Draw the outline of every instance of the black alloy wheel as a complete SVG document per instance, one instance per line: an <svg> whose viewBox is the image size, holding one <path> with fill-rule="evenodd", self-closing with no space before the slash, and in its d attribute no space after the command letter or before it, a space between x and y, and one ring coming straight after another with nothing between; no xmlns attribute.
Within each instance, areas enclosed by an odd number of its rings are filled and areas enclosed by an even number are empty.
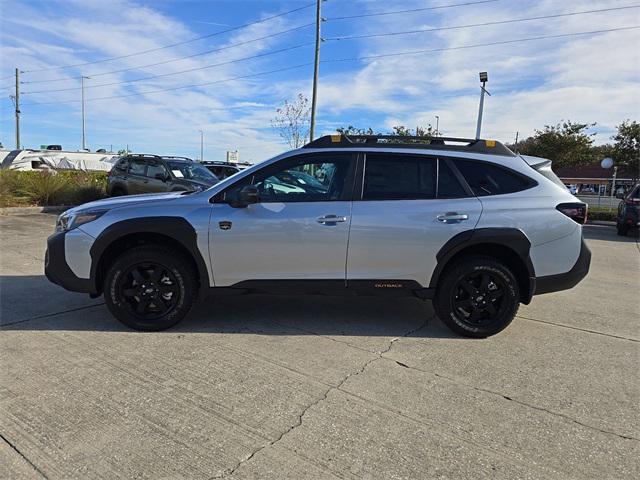
<svg viewBox="0 0 640 480"><path fill-rule="evenodd" d="M454 294L452 298L452 308L455 309L461 319L465 319L466 322L473 326L484 325L492 323L500 314L505 309L504 294L505 286L500 276L487 272L474 272L465 276L458 281L454 288Z"/></svg>
<svg viewBox="0 0 640 480"><path fill-rule="evenodd" d="M168 267L157 263L145 262L133 266L126 270L120 283L119 292L125 306L136 316L145 320L153 320L161 317L171 312L179 302L180 291L176 277Z"/></svg>

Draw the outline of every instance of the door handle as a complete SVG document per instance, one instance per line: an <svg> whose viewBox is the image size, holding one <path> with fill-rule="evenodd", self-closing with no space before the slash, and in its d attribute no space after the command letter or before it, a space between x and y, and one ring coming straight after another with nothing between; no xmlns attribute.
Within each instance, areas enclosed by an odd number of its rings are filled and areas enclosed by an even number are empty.
<svg viewBox="0 0 640 480"><path fill-rule="evenodd" d="M341 216L330 214L331 215L327 215L321 216L317 218L317 222L322 224L329 225L334 225L339 222L344 222L348 221L346 216Z"/></svg>
<svg viewBox="0 0 640 480"><path fill-rule="evenodd" d="M455 212L447 212L447 213L439 215L436 217L438 221L445 223L458 223L462 221L468 220L468 214L462 214Z"/></svg>

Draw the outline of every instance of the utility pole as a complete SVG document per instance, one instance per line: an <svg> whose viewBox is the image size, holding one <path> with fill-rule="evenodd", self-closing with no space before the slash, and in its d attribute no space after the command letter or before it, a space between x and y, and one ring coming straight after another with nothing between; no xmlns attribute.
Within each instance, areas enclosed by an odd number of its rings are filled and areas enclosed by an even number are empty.
<svg viewBox="0 0 640 480"><path fill-rule="evenodd" d="M482 84L481 86L481 90L479 108L477 124L476 135L476 139L480 139L482 121L484 102L484 97L485 93L490 96L492 95L486 90L485 86L488 80L488 76L487 72L480 72L479 76Z"/></svg>
<svg viewBox="0 0 640 480"><path fill-rule="evenodd" d="M436 121L436 131L435 135L436 137L439 136L439 115L435 115Z"/></svg>
<svg viewBox="0 0 640 480"><path fill-rule="evenodd" d="M82 114L82 151L86 150L86 146L85 125L85 108L84 85L84 79L89 79L90 77L85 76L81 76L81 98L82 108L81 106Z"/></svg>
<svg viewBox="0 0 640 480"><path fill-rule="evenodd" d="M16 66L15 71L15 124L16 146L16 150L19 150L21 148L20 135L20 99L19 85L20 85L19 75L20 71Z"/></svg>
<svg viewBox="0 0 640 480"><path fill-rule="evenodd" d="M316 0L316 31L315 48L314 71L312 95L311 116L310 122L309 141L314 140L315 128L315 120L317 104L317 87L319 71L320 53L321 31L321 2L324 0Z"/></svg>
<svg viewBox="0 0 640 480"><path fill-rule="evenodd" d="M199 130L200 134L200 162L202 162L204 161L203 156L203 131L201 130Z"/></svg>

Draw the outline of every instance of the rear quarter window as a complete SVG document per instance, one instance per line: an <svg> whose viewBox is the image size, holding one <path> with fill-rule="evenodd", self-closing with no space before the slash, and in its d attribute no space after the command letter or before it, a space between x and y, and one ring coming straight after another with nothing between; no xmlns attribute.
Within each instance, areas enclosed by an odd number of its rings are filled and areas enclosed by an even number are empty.
<svg viewBox="0 0 640 480"><path fill-rule="evenodd" d="M497 165L486 162L455 159L455 164L476 196L483 196L504 194L518 192L533 187L536 183L531 179L518 173Z"/></svg>

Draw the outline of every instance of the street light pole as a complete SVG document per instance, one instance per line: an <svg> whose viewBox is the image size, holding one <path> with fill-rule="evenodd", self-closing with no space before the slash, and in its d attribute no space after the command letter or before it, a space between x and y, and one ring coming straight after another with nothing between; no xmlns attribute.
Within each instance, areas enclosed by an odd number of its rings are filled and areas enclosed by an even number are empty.
<svg viewBox="0 0 640 480"><path fill-rule="evenodd" d="M439 116L437 115L435 115L436 121L436 137L439 136Z"/></svg>
<svg viewBox="0 0 640 480"><path fill-rule="evenodd" d="M84 79L88 79L91 77L85 76L81 76L81 101L82 107L81 105L82 117L82 151L86 150L86 142L85 127L86 123L85 118L85 107L84 84Z"/></svg>
<svg viewBox="0 0 640 480"><path fill-rule="evenodd" d="M203 156L203 130L199 130L200 134L200 162L202 162L204 161Z"/></svg>
<svg viewBox="0 0 640 480"><path fill-rule="evenodd" d="M21 148L20 135L20 104L19 106L20 99L19 84L20 86L19 75L20 71L16 66L15 71L15 99L14 97L15 105L15 124L16 146L16 150L19 150Z"/></svg>
<svg viewBox="0 0 640 480"><path fill-rule="evenodd" d="M485 86L488 80L488 76L487 72L480 72L479 76L482 84L481 87L480 99L478 116L477 123L476 135L476 139L480 139L482 121L484 104L484 97L485 93L490 96L492 95L486 90Z"/></svg>
<svg viewBox="0 0 640 480"><path fill-rule="evenodd" d="M321 32L321 2L324 0L316 0L316 33L315 46L314 71L312 93L311 115L310 120L309 141L314 140L315 128L315 120L317 104L317 88L319 71Z"/></svg>

